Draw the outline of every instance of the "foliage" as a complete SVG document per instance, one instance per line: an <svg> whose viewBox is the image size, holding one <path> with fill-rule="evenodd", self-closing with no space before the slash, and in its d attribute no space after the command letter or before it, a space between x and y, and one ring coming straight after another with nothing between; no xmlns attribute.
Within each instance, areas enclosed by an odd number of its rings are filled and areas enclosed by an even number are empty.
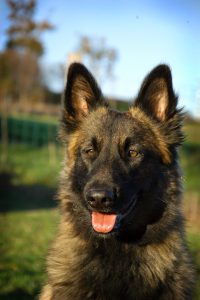
<svg viewBox="0 0 200 300"><path fill-rule="evenodd" d="M21 99L26 99L33 100L41 99L42 95L41 73L37 58L28 52L23 54L17 52L13 50L6 50L0 54L0 97L2 98L6 97L8 101L8 99L14 99L15 101Z"/></svg>
<svg viewBox="0 0 200 300"><path fill-rule="evenodd" d="M41 99L43 95L42 76L39 60L39 56L43 55L44 49L43 44L40 38L41 34L54 27L47 21L36 22L34 19L34 14L36 7L36 0L6 0L10 11L8 18L9 20L7 31L7 38L6 49L2 52L0 52L0 99L10 99L27 101Z"/></svg>
<svg viewBox="0 0 200 300"><path fill-rule="evenodd" d="M10 22L10 26L7 30L8 39L7 44L7 49L14 49L20 52L29 52L33 53L38 56L43 55L44 49L42 43L38 38L42 32L52 29L53 27L48 21L36 22L33 18L36 7L36 0L7 0L10 10L9 18Z"/></svg>

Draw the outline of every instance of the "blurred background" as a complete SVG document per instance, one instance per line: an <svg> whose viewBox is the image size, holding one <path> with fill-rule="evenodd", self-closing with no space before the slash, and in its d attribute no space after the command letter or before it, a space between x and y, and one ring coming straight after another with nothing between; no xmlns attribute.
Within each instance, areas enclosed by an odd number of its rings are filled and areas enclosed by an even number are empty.
<svg viewBox="0 0 200 300"><path fill-rule="evenodd" d="M57 132L60 109L60 99L66 77L66 71L69 64L75 61L83 62L94 74L113 107L125 111L136 94L145 75L155 66L160 63L166 63L171 66L175 88L180 98L180 107L184 106L187 113L184 129L186 140L180 151L181 163L184 175L184 208L187 224L187 239L196 265L198 276L198 285L195 299L200 299L200 152L200 6L199 0L143 0L139 1L123 0L71 0L0 0L0 154L0 299L10 300L15 299L35 299L45 279L45 259L50 243L54 236L59 218L55 196L63 154L63 149L57 138Z"/></svg>

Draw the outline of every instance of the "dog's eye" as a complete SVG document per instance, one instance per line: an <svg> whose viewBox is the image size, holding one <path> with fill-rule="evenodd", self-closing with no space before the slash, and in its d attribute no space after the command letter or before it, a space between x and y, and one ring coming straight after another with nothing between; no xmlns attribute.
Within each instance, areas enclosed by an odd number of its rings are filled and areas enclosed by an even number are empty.
<svg viewBox="0 0 200 300"><path fill-rule="evenodd" d="M91 156L95 153L95 150L91 147L84 150L84 151L86 155Z"/></svg>
<svg viewBox="0 0 200 300"><path fill-rule="evenodd" d="M138 151L135 149L130 149L128 152L128 156L132 158L135 158L139 156L140 155L139 151Z"/></svg>

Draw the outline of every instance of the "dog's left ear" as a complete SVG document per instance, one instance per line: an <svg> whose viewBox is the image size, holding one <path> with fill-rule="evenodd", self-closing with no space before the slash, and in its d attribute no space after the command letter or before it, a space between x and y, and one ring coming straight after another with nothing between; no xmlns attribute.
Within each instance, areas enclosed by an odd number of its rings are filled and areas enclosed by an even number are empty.
<svg viewBox="0 0 200 300"><path fill-rule="evenodd" d="M159 65L148 74L143 83L140 90L137 98L134 105L139 107L143 110L149 115L155 119L159 121L163 121L167 120L173 116L176 112L177 98L173 90L172 82L172 78L170 68L166 65Z"/></svg>
<svg viewBox="0 0 200 300"><path fill-rule="evenodd" d="M65 121L67 131L75 129L77 125L83 118L87 116L90 111L101 105L106 105L103 98L101 91L97 84L97 83L92 75L85 66L79 63L74 63L70 65L68 71L67 82L63 97L64 106L64 110L63 121Z"/></svg>

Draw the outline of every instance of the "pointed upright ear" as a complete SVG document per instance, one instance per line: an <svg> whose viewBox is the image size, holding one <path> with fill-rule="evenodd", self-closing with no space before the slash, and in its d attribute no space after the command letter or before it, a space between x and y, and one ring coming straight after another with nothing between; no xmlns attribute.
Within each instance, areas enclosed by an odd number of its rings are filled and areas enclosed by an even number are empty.
<svg viewBox="0 0 200 300"><path fill-rule="evenodd" d="M170 68L166 65L159 65L148 74L143 83L140 90L137 98L134 105L139 107L143 110L149 115L155 119L159 121L163 121L167 120L173 116L176 112L177 98L173 90L172 82L172 78Z"/></svg>
<svg viewBox="0 0 200 300"><path fill-rule="evenodd" d="M86 67L79 63L74 63L70 65L68 72L67 83L63 96L64 108L64 112L63 121L65 121L67 129L71 130L75 128L77 124L86 116L87 116L89 112L97 107L102 105L106 105L103 98L101 91L92 75L87 69Z"/></svg>

